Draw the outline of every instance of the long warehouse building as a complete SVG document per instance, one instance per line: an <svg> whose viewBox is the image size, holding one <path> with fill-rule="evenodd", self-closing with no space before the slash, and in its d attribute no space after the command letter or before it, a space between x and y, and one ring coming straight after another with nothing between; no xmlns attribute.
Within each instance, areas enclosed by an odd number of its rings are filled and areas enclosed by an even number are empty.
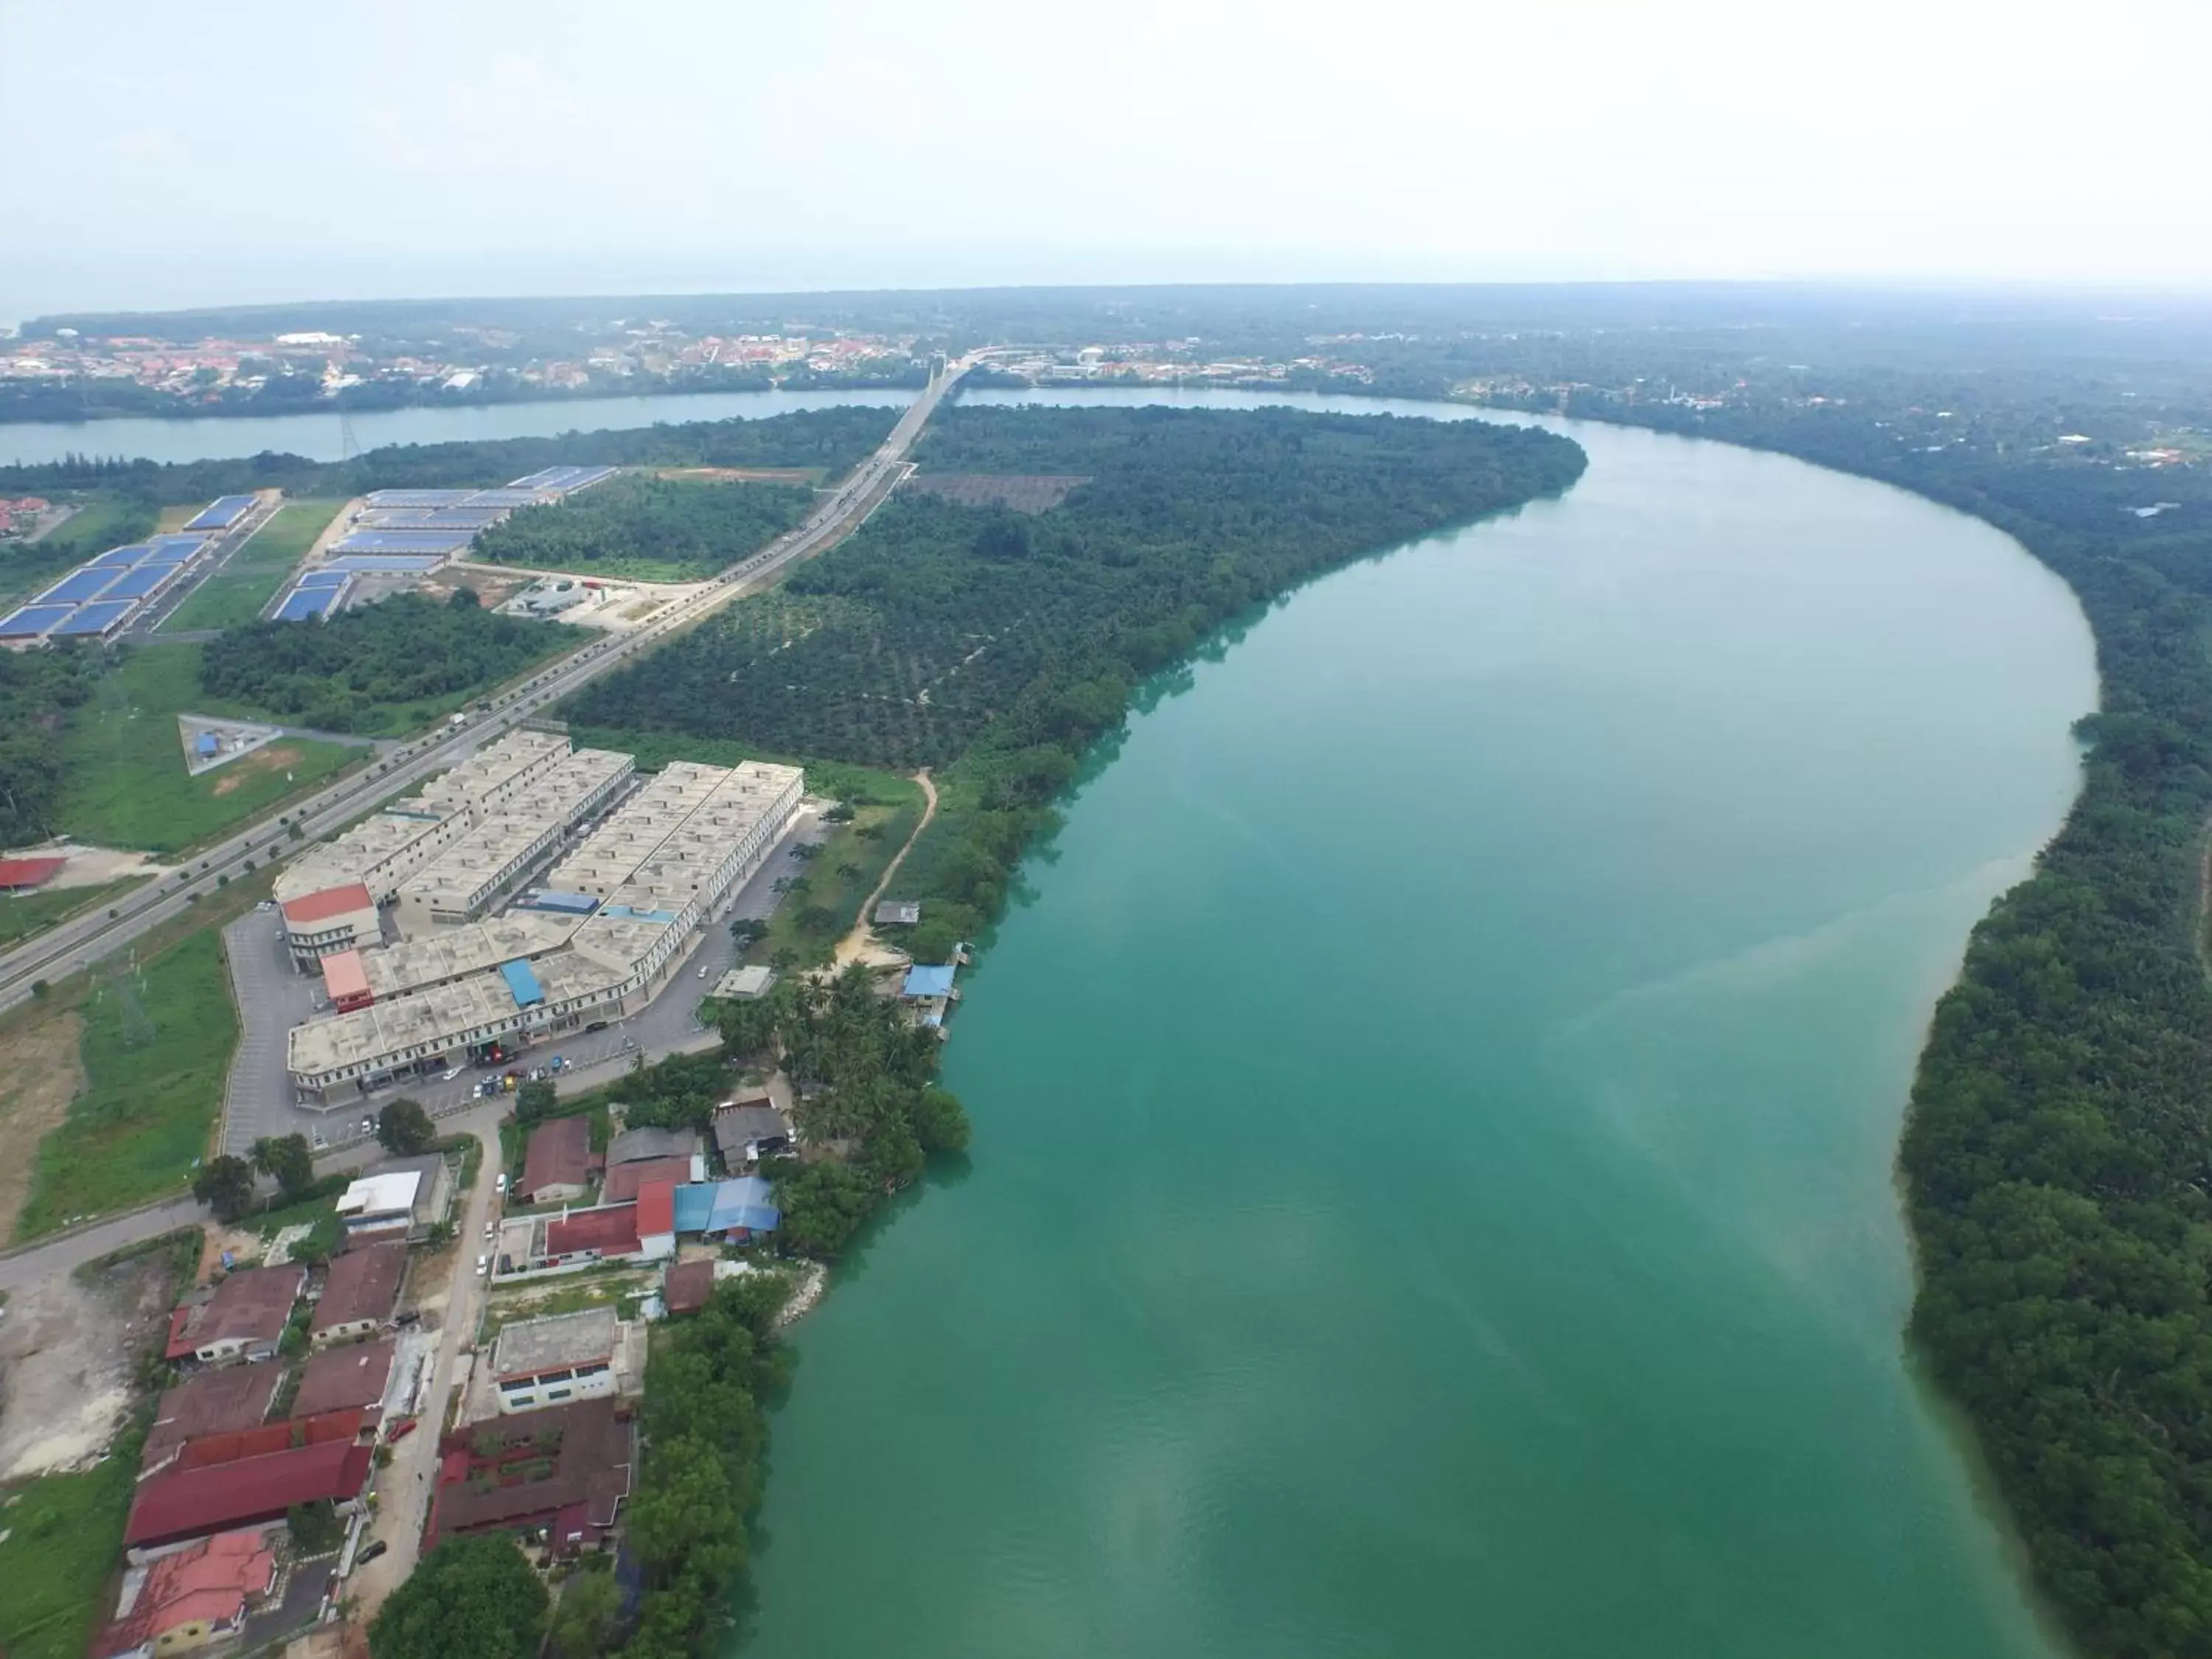
<svg viewBox="0 0 2212 1659"><path fill-rule="evenodd" d="M500 917L437 930L386 949L362 951L342 960L352 1010L301 1025L290 1032L287 1066L304 1103L337 1108L387 1082L462 1063L495 1043L511 1049L642 1008L670 978L686 945L726 898L759 868L800 810L805 777L799 769L749 762L732 769L675 762L652 777L553 870L545 884Z"/></svg>

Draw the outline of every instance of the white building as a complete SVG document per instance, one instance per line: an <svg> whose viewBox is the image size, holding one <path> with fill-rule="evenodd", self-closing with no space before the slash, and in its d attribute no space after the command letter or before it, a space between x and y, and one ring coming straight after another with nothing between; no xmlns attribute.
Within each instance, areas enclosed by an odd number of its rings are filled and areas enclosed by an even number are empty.
<svg viewBox="0 0 2212 1659"><path fill-rule="evenodd" d="M619 1387L617 1360L626 1333L612 1306L509 1324L500 1332L492 1352L491 1368L501 1413L509 1414L568 1402L612 1396Z"/></svg>

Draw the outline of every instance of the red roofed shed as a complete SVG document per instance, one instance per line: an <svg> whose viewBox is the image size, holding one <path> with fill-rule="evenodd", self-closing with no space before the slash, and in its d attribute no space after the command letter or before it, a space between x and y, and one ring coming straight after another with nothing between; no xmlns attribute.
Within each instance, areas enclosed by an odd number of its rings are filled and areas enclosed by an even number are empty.
<svg viewBox="0 0 2212 1659"><path fill-rule="evenodd" d="M575 1212L547 1224L546 1247L549 1256L556 1258L592 1252L604 1256L633 1255L640 1252L637 1204L629 1204Z"/></svg>
<svg viewBox="0 0 2212 1659"><path fill-rule="evenodd" d="M124 1541L131 1547L167 1544L234 1528L283 1519L292 1505L325 1500L346 1501L359 1496L368 1474L374 1449L341 1439L198 1469L165 1471L142 1482L129 1516Z"/></svg>
<svg viewBox="0 0 2212 1659"><path fill-rule="evenodd" d="M0 859L0 890L13 892L29 890L43 885L60 872L67 861L60 857Z"/></svg>

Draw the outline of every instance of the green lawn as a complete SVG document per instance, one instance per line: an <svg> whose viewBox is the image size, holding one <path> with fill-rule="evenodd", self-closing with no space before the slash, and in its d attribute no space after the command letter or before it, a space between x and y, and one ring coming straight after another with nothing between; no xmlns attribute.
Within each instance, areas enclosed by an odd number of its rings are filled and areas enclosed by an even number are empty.
<svg viewBox="0 0 2212 1659"><path fill-rule="evenodd" d="M0 1499L0 1650L13 1659L82 1659L96 1624L111 1610L102 1600L119 1560L124 1528L133 1494L141 1437L128 1434L105 1462L90 1471L33 1480Z"/></svg>
<svg viewBox="0 0 2212 1659"><path fill-rule="evenodd" d="M94 699L69 714L64 744L67 773L61 823L67 834L87 843L173 854L211 838L369 757L368 749L287 738L196 778L187 775L175 717L183 711L255 717L255 711L229 707L201 694L197 678L201 647L194 644L162 644L135 650L104 679Z"/></svg>
<svg viewBox="0 0 2212 1659"><path fill-rule="evenodd" d="M52 1231L75 1218L121 1209L183 1189L220 1114L228 1065L239 1033L217 928L209 926L143 963L137 972L105 973L83 995L81 1054L88 1086L70 1104L66 1118L38 1145L31 1192L15 1231L18 1242Z"/></svg>
<svg viewBox="0 0 2212 1659"><path fill-rule="evenodd" d="M279 590L343 503L329 500L305 500L286 503L234 554L226 566L192 592L161 625L165 631L223 629L255 620Z"/></svg>
<svg viewBox="0 0 2212 1659"><path fill-rule="evenodd" d="M0 945L11 945L78 911L112 902L150 878L137 876L100 885L64 888L14 896L0 896Z"/></svg>

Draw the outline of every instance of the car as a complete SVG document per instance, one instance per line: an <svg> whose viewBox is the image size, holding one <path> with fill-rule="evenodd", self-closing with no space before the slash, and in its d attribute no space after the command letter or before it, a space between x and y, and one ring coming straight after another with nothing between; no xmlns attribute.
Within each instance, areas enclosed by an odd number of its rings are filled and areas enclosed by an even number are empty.
<svg viewBox="0 0 2212 1659"><path fill-rule="evenodd" d="M322 1133L319 1129L313 1133L312 1139L312 1145L314 1149L319 1150L325 1148L327 1144Z"/></svg>
<svg viewBox="0 0 2212 1659"><path fill-rule="evenodd" d="M420 1311L416 1310L408 1310L395 1316L394 1322L395 1327L404 1328L419 1322L421 1316Z"/></svg>
<svg viewBox="0 0 2212 1659"><path fill-rule="evenodd" d="M496 1221L486 1221L484 1231L484 1237L487 1242L494 1240L497 1237L498 1226Z"/></svg>
<svg viewBox="0 0 2212 1659"><path fill-rule="evenodd" d="M365 1565L385 1553L388 1548L388 1543L381 1539L368 1543L356 1557L356 1566Z"/></svg>
<svg viewBox="0 0 2212 1659"><path fill-rule="evenodd" d="M446 1082L450 1082L456 1079L462 1074L459 1067L450 1067L442 1073L441 1080Z"/></svg>
<svg viewBox="0 0 2212 1659"><path fill-rule="evenodd" d="M480 1255L477 1260L476 1271L478 1277L489 1276L490 1268L490 1257L487 1255Z"/></svg>
<svg viewBox="0 0 2212 1659"><path fill-rule="evenodd" d="M375 1121L372 1117L364 1116L361 1121L361 1133L364 1135L374 1135L376 1129Z"/></svg>
<svg viewBox="0 0 2212 1659"><path fill-rule="evenodd" d="M497 1176L495 1186L495 1192L502 1195L507 1192L508 1184L508 1176L503 1172Z"/></svg>
<svg viewBox="0 0 2212 1659"><path fill-rule="evenodd" d="M700 980L703 980L708 976L708 969L707 965L703 964L697 969L696 977Z"/></svg>

